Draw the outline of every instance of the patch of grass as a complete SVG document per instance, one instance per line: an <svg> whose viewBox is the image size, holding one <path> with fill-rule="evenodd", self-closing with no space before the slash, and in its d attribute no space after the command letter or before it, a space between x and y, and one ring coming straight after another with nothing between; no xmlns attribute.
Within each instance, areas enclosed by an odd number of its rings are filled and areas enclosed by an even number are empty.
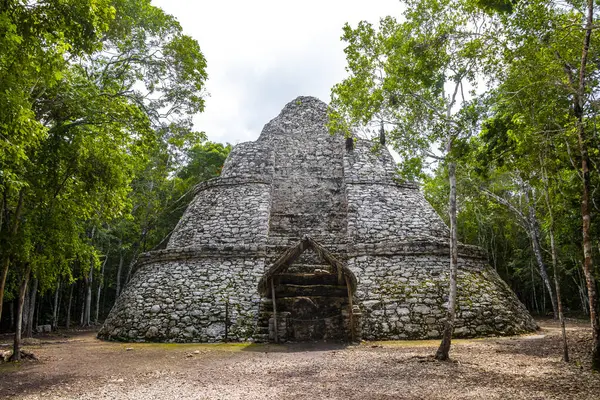
<svg viewBox="0 0 600 400"><path fill-rule="evenodd" d="M143 343L119 343L119 349L126 350L127 348L138 349L161 349L169 351L191 351L195 350L208 351L224 351L228 352L251 351L284 351L283 346L270 344L259 344L247 342L212 343L161 343L155 342L153 343L145 342Z"/></svg>
<svg viewBox="0 0 600 400"><path fill-rule="evenodd" d="M20 362L6 362L0 361L0 375L6 373L12 373L17 371L22 367L22 363Z"/></svg>

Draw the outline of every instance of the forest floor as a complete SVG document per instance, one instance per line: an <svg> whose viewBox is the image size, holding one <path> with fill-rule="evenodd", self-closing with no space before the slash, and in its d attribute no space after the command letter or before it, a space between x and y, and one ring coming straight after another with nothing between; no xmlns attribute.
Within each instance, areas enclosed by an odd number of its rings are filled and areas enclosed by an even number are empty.
<svg viewBox="0 0 600 400"><path fill-rule="evenodd" d="M568 322L568 334L572 360L568 365L560 361L562 349L558 325L552 321L538 321L542 329L532 335L453 341L452 362L437 362L432 358L439 341L368 342L351 346L318 343L313 344L265 345L239 344L133 344L106 342L96 339L94 332L71 332L67 335L56 334L38 337L28 342L26 349L34 353L40 360L0 364L0 398L23 399L233 399L561 399L600 399L600 374L590 372L588 364L591 332L585 322ZM9 337L2 336L0 343L9 343Z"/></svg>

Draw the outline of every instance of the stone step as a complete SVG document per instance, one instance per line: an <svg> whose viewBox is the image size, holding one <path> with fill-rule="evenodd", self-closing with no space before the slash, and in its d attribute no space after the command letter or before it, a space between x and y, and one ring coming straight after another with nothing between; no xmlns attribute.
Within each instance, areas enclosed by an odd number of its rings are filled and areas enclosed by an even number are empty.
<svg viewBox="0 0 600 400"><path fill-rule="evenodd" d="M305 299L309 300L320 309L328 314L343 310L347 308L348 302L347 296L332 297L332 296L298 296L294 297L280 297L276 299L278 313L281 312L293 311L294 307L298 300ZM263 313L272 313L273 309L271 301L263 303Z"/></svg>
<svg viewBox="0 0 600 400"><path fill-rule="evenodd" d="M254 333L253 338L256 343L266 343L270 341L269 338L269 334L267 333L265 334L255 334Z"/></svg>
<svg viewBox="0 0 600 400"><path fill-rule="evenodd" d="M333 273L333 267L327 264L317 263L293 263L292 265L288 266L285 272L280 275L288 273L295 274L309 274L313 273L323 275L325 275L329 273Z"/></svg>
<svg viewBox="0 0 600 400"><path fill-rule="evenodd" d="M277 298L296 297L311 297L315 296L328 297L342 297L347 296L347 289L345 285L314 285L280 284L275 287L275 293Z"/></svg>
<svg viewBox="0 0 600 400"><path fill-rule="evenodd" d="M314 269L326 270L331 267L327 265L322 266L318 266L308 273L296 273L288 272L279 274L275 276L275 282L282 284L311 285L338 285L338 275L335 273L313 273ZM308 270L305 268L300 268L300 270Z"/></svg>

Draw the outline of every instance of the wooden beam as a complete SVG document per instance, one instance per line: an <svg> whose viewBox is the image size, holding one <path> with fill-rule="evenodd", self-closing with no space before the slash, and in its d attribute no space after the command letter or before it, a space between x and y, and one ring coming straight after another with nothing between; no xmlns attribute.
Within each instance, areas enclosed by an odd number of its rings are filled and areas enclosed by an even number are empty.
<svg viewBox="0 0 600 400"><path fill-rule="evenodd" d="M353 313L352 291L349 280L348 276L345 276L346 285L347 287L349 306L349 321L351 337L352 342L355 342L356 337L355 332Z"/></svg>

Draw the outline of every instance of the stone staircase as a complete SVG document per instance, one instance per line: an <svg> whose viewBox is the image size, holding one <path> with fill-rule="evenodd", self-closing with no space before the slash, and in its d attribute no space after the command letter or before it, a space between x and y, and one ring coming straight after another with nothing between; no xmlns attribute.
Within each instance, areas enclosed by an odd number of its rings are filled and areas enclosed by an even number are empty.
<svg viewBox="0 0 600 400"><path fill-rule="evenodd" d="M277 329L279 342L292 341L313 341L328 340L345 341L351 337L348 328L348 290L344 281L340 282L336 273L332 273L330 265L313 263L308 264L301 261L290 265L285 272L275 275L273 281L275 292L277 311ZM270 288L266 297L262 299L255 339L263 341L275 341L275 334L272 296Z"/></svg>

